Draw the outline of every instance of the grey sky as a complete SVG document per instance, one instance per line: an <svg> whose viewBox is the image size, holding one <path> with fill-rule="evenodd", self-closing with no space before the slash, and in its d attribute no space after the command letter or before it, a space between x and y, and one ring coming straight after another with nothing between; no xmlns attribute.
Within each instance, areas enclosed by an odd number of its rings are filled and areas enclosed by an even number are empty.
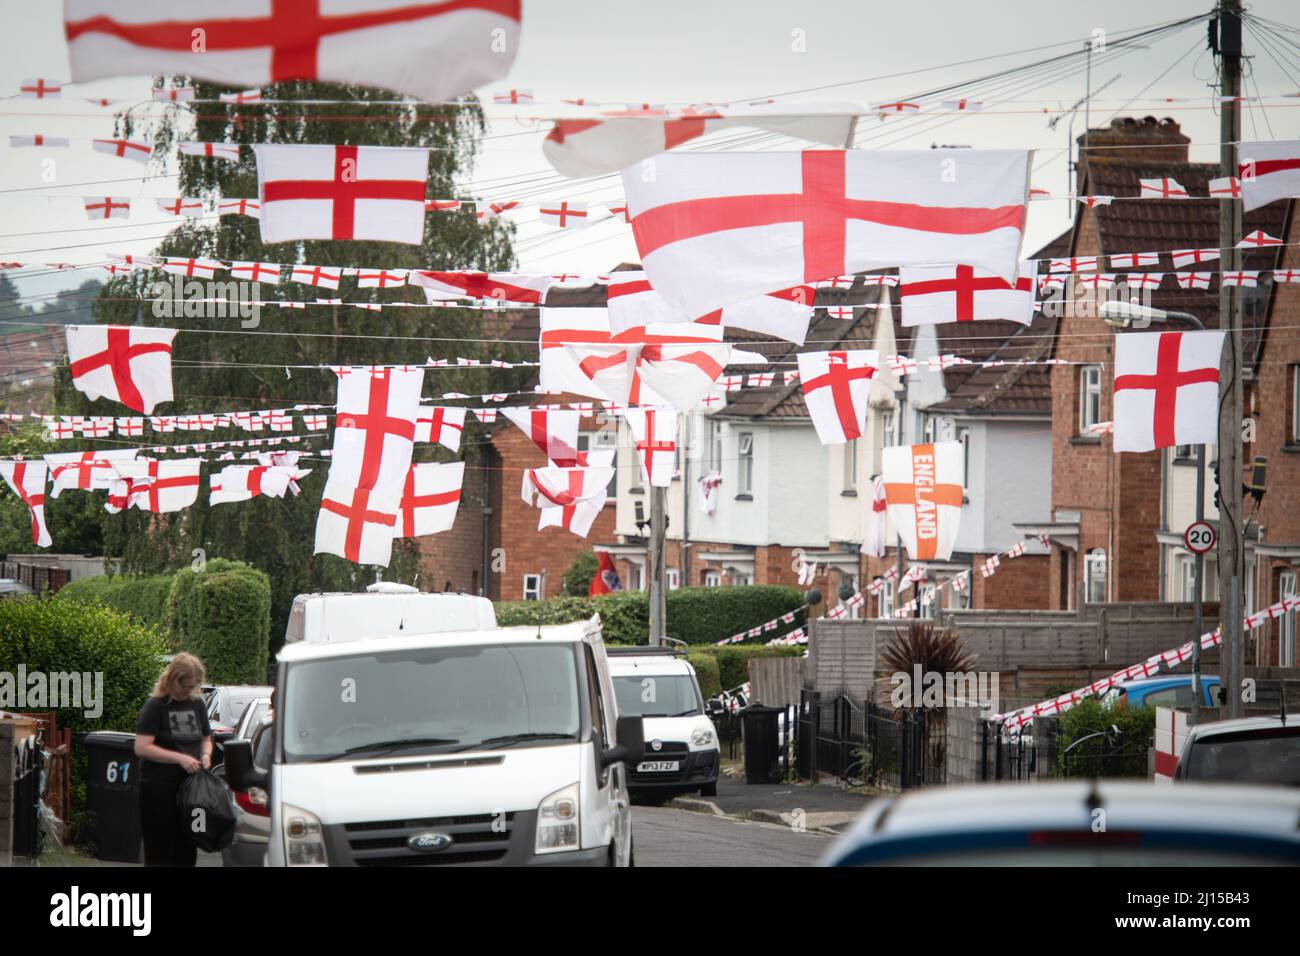
<svg viewBox="0 0 1300 956"><path fill-rule="evenodd" d="M579 96L602 102L689 102L741 100L914 71L909 75L790 95L788 100L888 101L1079 47L1098 28L1112 35L1208 10L1209 1L1090 2L936 2L906 3L659 0L655 2L527 1L521 51L509 79L483 93L511 86L533 90L539 102ZM66 91L63 104L8 100L0 109L0 194L0 259L85 262L107 251L146 252L175 221L139 203L130 222L86 223L80 200L85 195L175 196L170 180L139 181L142 166L77 149L48 151L9 149L7 135L31 131L86 138L109 135L113 116L73 97L115 96L134 102L149 96L147 78L89 83ZM1083 74L1033 79L984 96L989 110L932 128L930 118L861 120L859 146L922 149L934 143L1038 149L1034 182L1060 197L1068 191L1066 122L1049 131L1050 111L1070 105L1085 93ZM1164 104L1138 100L1122 113L1175 117L1193 141L1193 160L1215 160L1218 120L1213 101L1214 63L1206 47L1203 23L1111 63L1098 53L1093 89L1119 76L1093 99L1093 125L1099 125L1160 76L1145 97L1188 97L1189 103ZM521 188L519 181L543 179L544 190L530 184L534 198L604 200L622 195L617 180L578 185L554 177L539 148L545 125L535 131L508 120L495 121L466 193L508 199ZM24 76L69 77L59 3L0 0L0 96L16 90ZM611 223L564 234L537 223L532 209L519 217L519 254L524 270L598 272L637 255L626 226ZM1255 54L1246 92L1270 97L1300 91L1300 50L1272 53L1247 32L1247 51ZM1243 124L1245 138L1300 137L1300 98L1266 111L1247 111ZM1032 204L1026 250L1031 251L1069 225L1070 203L1058 199ZM1257 15L1300 27L1294 0L1261 0L1250 5ZM82 272L19 281L27 296L81 282ZM43 184L41 159L56 158L57 183ZM980 63L950 64L1019 50L1026 52ZM128 176L135 181L83 185ZM794 145L771 138L769 147Z"/></svg>

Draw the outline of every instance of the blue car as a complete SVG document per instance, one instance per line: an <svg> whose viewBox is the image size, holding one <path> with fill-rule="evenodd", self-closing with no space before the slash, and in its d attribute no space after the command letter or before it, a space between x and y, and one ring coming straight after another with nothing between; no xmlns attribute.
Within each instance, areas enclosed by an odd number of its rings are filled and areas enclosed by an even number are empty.
<svg viewBox="0 0 1300 956"><path fill-rule="evenodd" d="M1188 709L1192 703L1192 677L1189 673L1155 678L1133 680L1118 684L1103 696L1103 704L1108 707L1119 706L1161 706ZM1217 705L1217 694L1221 681L1219 675L1201 674L1202 707L1212 707Z"/></svg>

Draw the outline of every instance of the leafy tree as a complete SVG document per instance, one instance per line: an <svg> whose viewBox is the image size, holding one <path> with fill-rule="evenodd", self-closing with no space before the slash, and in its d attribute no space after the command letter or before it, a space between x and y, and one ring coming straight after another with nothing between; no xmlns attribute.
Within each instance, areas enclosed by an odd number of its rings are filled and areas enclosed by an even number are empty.
<svg viewBox="0 0 1300 956"><path fill-rule="evenodd" d="M45 506L46 522L52 538L51 553L100 554L103 548L103 506L102 495L76 491L65 492L58 498L51 498L47 491ZM31 514L28 508L9 488L4 482L0 480L0 554L33 553L39 550L32 541ZM21 424L17 429L0 433L0 459L20 455L38 460L44 453L58 450L55 443L45 439L38 423Z"/></svg>
<svg viewBox="0 0 1300 956"><path fill-rule="evenodd" d="M300 404L333 404L336 377L325 365L423 364L427 356L526 359L524 348L494 341L484 327L494 314L460 309L391 309L378 313L343 306L309 305L305 310L262 309L258 327L241 330L239 318L186 318L165 315L171 277L156 271L137 271L109 281L95 308L96 321L180 328L172 356L175 401L159 408L159 413L279 408ZM267 88L268 98L318 102L214 105L119 117L119 132L152 140L156 157L169 157L177 141L430 147L429 198L454 197L473 161L484 124L478 104L430 105L395 102L390 92L349 85L286 83ZM302 482L302 496L210 506L204 493L195 505L176 514L152 515L134 510L105 519L105 546L133 572L151 573L214 557L244 561L266 572L272 582L271 649L278 647L293 595L314 589L351 590L374 581L375 571L330 555L313 555L314 529L329 460L311 454L330 445L329 435L301 447L314 473ZM469 211L427 215L422 246L377 242L296 242L263 246L256 219L226 216L217 223L184 223L160 243L157 255L356 267L505 270L513 267L512 230L498 221L480 224ZM181 156L177 195L238 198L257 196L257 174L252 149L244 148L239 161ZM425 395L517 390L527 373L451 368L428 372ZM331 298L423 302L419 288L355 291L355 278L346 277ZM73 391L65 369L61 376L60 403L68 413L122 415L121 407L105 400L91 403ZM297 300L313 299L319 290L288 283L244 290L245 298ZM417 545L400 540L385 578L411 581L416 569ZM468 428L463 452L469 468L477 466L477 442ZM223 87L194 82L199 100L216 100ZM417 461L452 457L430 446L420 446ZM195 435L152 435L149 441L191 443ZM250 438L234 428L228 434L204 434L199 441ZM334 106L320 101L358 101Z"/></svg>
<svg viewBox="0 0 1300 956"><path fill-rule="evenodd" d="M563 593L571 596L584 597L588 596L591 582L599 569L599 562L593 551L584 551L578 553L569 567L565 572L563 578Z"/></svg>

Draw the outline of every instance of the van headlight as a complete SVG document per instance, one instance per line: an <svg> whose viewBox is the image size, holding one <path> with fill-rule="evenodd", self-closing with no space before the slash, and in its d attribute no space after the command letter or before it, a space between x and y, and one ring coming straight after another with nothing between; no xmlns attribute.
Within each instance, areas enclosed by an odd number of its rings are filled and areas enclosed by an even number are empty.
<svg viewBox="0 0 1300 956"><path fill-rule="evenodd" d="M713 730L707 727L699 727L692 732L691 740L692 744L697 747L702 748L711 746L715 742L715 738Z"/></svg>
<svg viewBox="0 0 1300 956"><path fill-rule="evenodd" d="M580 849L579 824L579 785L574 783L549 795L542 800L538 808L535 844L535 853L540 854Z"/></svg>
<svg viewBox="0 0 1300 956"><path fill-rule="evenodd" d="M291 866L327 866L322 826L318 818L304 809L282 803L280 817L286 865Z"/></svg>

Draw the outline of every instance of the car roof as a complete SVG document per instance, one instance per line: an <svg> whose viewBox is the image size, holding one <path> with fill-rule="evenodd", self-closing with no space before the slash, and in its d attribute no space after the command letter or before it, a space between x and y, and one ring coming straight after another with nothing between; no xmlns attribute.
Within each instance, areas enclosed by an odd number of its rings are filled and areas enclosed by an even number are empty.
<svg viewBox="0 0 1300 956"><path fill-rule="evenodd" d="M1274 730L1284 726L1300 730L1300 714L1289 713L1284 725L1280 715L1261 715L1194 725L1188 728L1188 740L1202 737L1231 734L1260 730Z"/></svg>
<svg viewBox="0 0 1300 956"><path fill-rule="evenodd" d="M1108 830L1177 831L1294 842L1300 860L1300 789L1259 787L1231 784L1181 783L1176 786L1160 786L1147 781L1091 781L1081 780L927 788L873 801L827 856L827 862L861 862L847 859L855 854L871 857L863 848L915 842L918 848L898 855L946 851L946 837L994 833L1016 834L1042 830L1089 831L1094 826L1094 808L1105 809ZM920 842L934 840L923 849Z"/></svg>
<svg viewBox="0 0 1300 956"><path fill-rule="evenodd" d="M1177 686L1191 683L1193 675L1187 674L1185 675L1170 675L1154 678L1144 678L1119 682L1117 686L1126 690L1135 689L1143 689L1167 686ZM1219 682L1219 675L1202 674L1202 683Z"/></svg>
<svg viewBox="0 0 1300 956"><path fill-rule="evenodd" d="M690 675L695 673L694 669L684 658L661 655L619 655L609 657L610 674L614 676L626 676L639 673L669 675Z"/></svg>
<svg viewBox="0 0 1300 956"><path fill-rule="evenodd" d="M286 645L278 654L278 660L289 663L307 660L355 656L411 650L440 645L449 647L482 646L506 644L561 643L567 644L582 643L591 633L592 621L579 621L561 625L504 627L489 630L455 631L399 637L370 637L344 642L300 642Z"/></svg>

